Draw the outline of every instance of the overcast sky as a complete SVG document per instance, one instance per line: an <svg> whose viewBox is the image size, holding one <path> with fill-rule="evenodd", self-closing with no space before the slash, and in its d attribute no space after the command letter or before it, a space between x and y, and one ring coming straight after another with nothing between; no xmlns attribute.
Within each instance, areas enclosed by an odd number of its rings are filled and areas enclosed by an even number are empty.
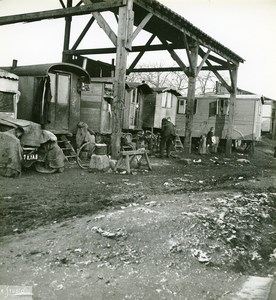
<svg viewBox="0 0 276 300"><path fill-rule="evenodd" d="M276 100L276 77L273 69L276 65L276 0L160 0L160 2L179 14L209 35L246 60L240 65L238 77L238 86L243 89L272 98ZM1 42L0 53L0 66L6 66L11 65L13 59L17 59L19 65L60 62L63 45L64 19L57 20L48 20L30 23L0 26L0 38ZM0 16L60 8L60 4L58 0L39 1L35 0L0 0ZM113 47L109 40L94 23L92 29L78 48L93 48L105 46ZM155 53L150 56L145 56L141 62L145 64L152 64L173 65L169 55ZM73 17L71 45L73 44L90 17L86 16ZM94 56L90 58L111 62L111 57L105 56ZM147 40L146 36L141 35L134 43L139 44ZM79 1L75 0L74 5Z"/></svg>

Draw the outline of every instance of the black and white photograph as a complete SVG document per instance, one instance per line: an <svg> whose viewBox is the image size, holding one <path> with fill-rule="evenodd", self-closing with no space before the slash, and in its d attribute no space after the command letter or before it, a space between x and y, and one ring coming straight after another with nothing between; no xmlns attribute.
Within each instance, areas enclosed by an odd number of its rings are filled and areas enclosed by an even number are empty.
<svg viewBox="0 0 276 300"><path fill-rule="evenodd" d="M276 0L0 0L0 300L276 300L276 74Z"/></svg>

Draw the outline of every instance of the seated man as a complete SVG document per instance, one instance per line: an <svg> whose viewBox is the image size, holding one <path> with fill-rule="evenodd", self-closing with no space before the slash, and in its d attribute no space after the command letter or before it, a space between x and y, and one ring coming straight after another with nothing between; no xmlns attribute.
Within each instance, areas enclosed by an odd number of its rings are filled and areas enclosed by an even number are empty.
<svg viewBox="0 0 276 300"><path fill-rule="evenodd" d="M62 173L64 170L65 161L65 157L63 152L62 150L58 145L56 136L50 132L43 130L43 139L41 145L38 150L38 159L35 165L35 168L37 172L44 173L56 173L54 172Z"/></svg>

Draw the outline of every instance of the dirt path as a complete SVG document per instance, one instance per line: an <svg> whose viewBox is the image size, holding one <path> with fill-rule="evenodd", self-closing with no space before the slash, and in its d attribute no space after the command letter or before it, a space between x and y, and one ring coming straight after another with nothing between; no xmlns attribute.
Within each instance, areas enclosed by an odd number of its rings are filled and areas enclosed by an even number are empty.
<svg viewBox="0 0 276 300"><path fill-rule="evenodd" d="M198 240L202 234L195 234L199 229L192 214L206 212L206 205L202 205L208 195L197 194L192 196L182 195L173 196L163 195L150 197L144 204L131 204L120 209L89 217L85 217L43 227L14 237L7 237L2 240L1 254L2 260L1 283L6 284L33 286L33 291L36 299L218 299L235 288L235 282L240 276L223 268L217 267L210 267L204 263L199 262L198 258L193 256L193 249L206 249L205 240ZM198 208L194 209L195 201Z"/></svg>
<svg viewBox="0 0 276 300"><path fill-rule="evenodd" d="M29 170L20 179L1 179L1 263L0 281L2 285L25 285L33 287L34 299L147 299L151 300L160 299L221 299L232 294L245 275L266 276L275 272L275 260L272 252L276 247L276 173L276 160L271 159L271 146L257 148L255 159L241 153L229 158L222 155L201 157L195 156L165 160L151 158L154 171L140 170L131 175L115 174L94 174L79 169L73 165L68 165L65 174L42 175Z"/></svg>

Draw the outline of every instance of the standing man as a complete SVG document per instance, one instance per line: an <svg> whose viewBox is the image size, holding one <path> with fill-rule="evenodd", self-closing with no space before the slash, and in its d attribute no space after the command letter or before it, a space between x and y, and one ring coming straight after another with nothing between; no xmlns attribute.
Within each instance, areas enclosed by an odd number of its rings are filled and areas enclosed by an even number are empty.
<svg viewBox="0 0 276 300"><path fill-rule="evenodd" d="M174 124L170 121L170 118L163 118L162 121L161 133L160 150L160 155L162 159L164 156L164 151L166 147L166 157L169 157L170 155L172 145L174 140L175 140L176 136L175 128Z"/></svg>
<svg viewBox="0 0 276 300"><path fill-rule="evenodd" d="M214 131L214 127L211 127L208 133L207 134L206 142L207 146L207 152L209 153L213 151L213 141Z"/></svg>

